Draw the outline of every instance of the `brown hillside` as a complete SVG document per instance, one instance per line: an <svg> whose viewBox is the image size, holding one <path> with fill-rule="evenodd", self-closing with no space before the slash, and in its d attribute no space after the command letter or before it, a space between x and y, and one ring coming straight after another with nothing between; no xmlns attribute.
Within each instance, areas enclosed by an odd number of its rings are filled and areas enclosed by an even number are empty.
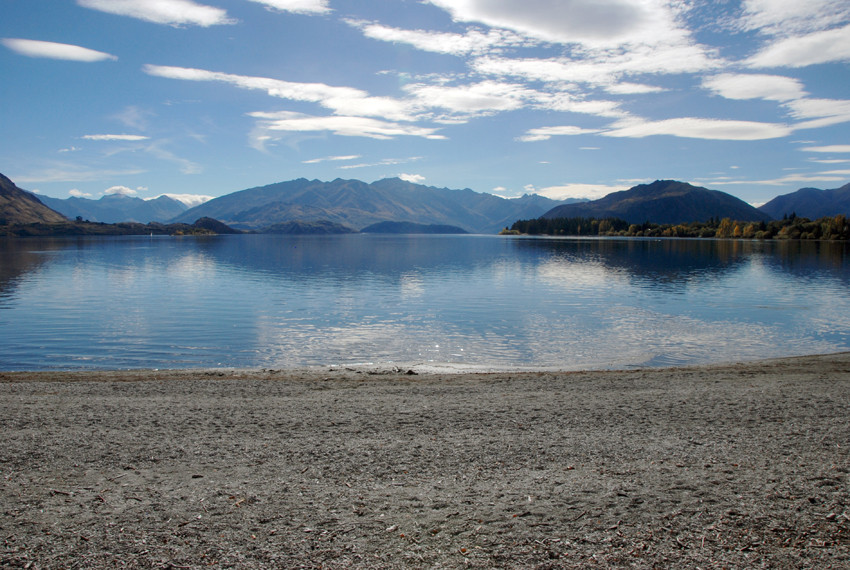
<svg viewBox="0 0 850 570"><path fill-rule="evenodd" d="M0 173L0 225L15 224L24 224L44 222L61 222L67 220L64 216L46 206L34 195L19 188L9 179Z"/></svg>

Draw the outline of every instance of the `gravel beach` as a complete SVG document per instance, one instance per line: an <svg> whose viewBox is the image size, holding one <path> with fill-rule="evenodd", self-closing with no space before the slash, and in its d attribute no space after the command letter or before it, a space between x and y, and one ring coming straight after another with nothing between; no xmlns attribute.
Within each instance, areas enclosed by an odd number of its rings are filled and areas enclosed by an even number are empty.
<svg viewBox="0 0 850 570"><path fill-rule="evenodd" d="M0 373L0 540L0 568L485 568L687 567L692 568L850 568L850 353L726 365L623 371L442 374L403 369L223 370Z"/></svg>

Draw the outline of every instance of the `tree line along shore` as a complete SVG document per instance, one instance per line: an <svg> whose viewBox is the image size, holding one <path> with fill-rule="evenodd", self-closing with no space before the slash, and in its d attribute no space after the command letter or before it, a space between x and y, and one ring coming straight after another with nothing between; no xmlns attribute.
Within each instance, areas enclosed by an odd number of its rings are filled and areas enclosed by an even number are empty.
<svg viewBox="0 0 850 570"><path fill-rule="evenodd" d="M780 220L765 221L737 221L726 218L719 219L711 218L707 221L675 224L633 223L617 218L541 218L518 221L500 233L504 235L601 236L703 238L732 238L766 240L814 240L845 241L850 240L850 221L842 214L813 220L793 214Z"/></svg>

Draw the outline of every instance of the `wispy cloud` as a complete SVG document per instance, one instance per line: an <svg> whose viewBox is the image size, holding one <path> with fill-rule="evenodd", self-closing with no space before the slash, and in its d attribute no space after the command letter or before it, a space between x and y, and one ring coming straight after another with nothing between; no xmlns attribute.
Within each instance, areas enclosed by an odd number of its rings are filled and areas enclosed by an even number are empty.
<svg viewBox="0 0 850 570"><path fill-rule="evenodd" d="M249 0L258 3L263 4L270 8L283 11L301 14L313 15L318 14L326 14L332 11L328 4L328 0Z"/></svg>
<svg viewBox="0 0 850 570"><path fill-rule="evenodd" d="M361 157L361 155L343 155L339 156L331 156L320 158L310 159L301 162L307 164L315 164L330 161L346 161L355 160Z"/></svg>
<svg viewBox="0 0 850 570"><path fill-rule="evenodd" d="M538 190L531 186L526 186L526 190L555 200L564 200L572 198L577 199L588 199L593 200L601 198L613 192L625 190L631 187L627 185L613 185L593 184L572 183L562 185L545 187Z"/></svg>
<svg viewBox="0 0 850 570"><path fill-rule="evenodd" d="M413 136L437 140L444 139L444 136L436 134L437 129L381 120L367 117L345 116L314 116L284 111L282 112L254 112L247 115L261 120L260 127L264 131L314 132L327 131L337 135L346 136L357 136L387 140L400 136Z"/></svg>
<svg viewBox="0 0 850 570"><path fill-rule="evenodd" d="M204 27L226 24L232 24L236 21L230 18L225 10L210 6L198 4L190 0L77 0L77 4L84 7L108 13L135 18L154 23L174 26L193 25Z"/></svg>
<svg viewBox="0 0 850 570"><path fill-rule="evenodd" d="M244 89L265 91L269 96L296 101L313 102L340 114L348 115L377 116L394 120L410 120L411 115L407 104L391 98L379 97L370 97L367 92L355 88L331 86L321 83L307 83L291 82L270 78L238 75L199 69L146 64L143 68L144 72L152 76L189 81L202 81L221 82Z"/></svg>
<svg viewBox="0 0 850 570"><path fill-rule="evenodd" d="M613 129L601 132L604 136L617 137L642 138L649 136L666 135L687 138L714 140L729 140L746 141L761 140L785 137L794 132L791 128L783 124L746 121L711 119L691 117L684 117L656 121L640 119L629 119L618 122L613 125Z"/></svg>
<svg viewBox="0 0 850 570"><path fill-rule="evenodd" d="M70 190L69 190L68 194L73 197L84 198L92 198L92 194L83 192L77 189L72 189Z"/></svg>
<svg viewBox="0 0 850 570"><path fill-rule="evenodd" d="M490 29L486 33L476 29L471 29L462 34L458 33L440 32L419 29L415 30L408 30L386 26L379 23L348 19L348 24L361 30L366 37L381 41L406 44L423 51L459 56L497 52L509 47L517 47L529 45L529 41L523 37L505 30L495 29Z"/></svg>
<svg viewBox="0 0 850 570"><path fill-rule="evenodd" d="M788 67L794 68L832 62L845 62L850 61L850 25L841 28L826 30L805 35L780 39L770 44L745 62L751 67L757 68Z"/></svg>
<svg viewBox="0 0 850 570"><path fill-rule="evenodd" d="M707 182L714 186L737 185L783 186L789 184L805 184L823 182L844 182L850 174L850 170L836 170L817 173L799 173L789 174L779 178L760 180L732 179L718 179Z"/></svg>
<svg viewBox="0 0 850 570"><path fill-rule="evenodd" d="M109 60L118 60L116 56L106 53L75 45L35 40L12 38L2 38L0 42L9 49L23 56L83 62L95 62Z"/></svg>
<svg viewBox="0 0 850 570"><path fill-rule="evenodd" d="M827 153L850 153L850 145L826 145L828 146L824 146L806 147L800 149L808 152Z"/></svg>
<svg viewBox="0 0 850 570"><path fill-rule="evenodd" d="M518 138L519 141L525 142L542 141L547 140L555 136L572 136L584 134L591 134L598 133L599 129L586 129L574 126L551 126L532 129L528 130L524 136Z"/></svg>
<svg viewBox="0 0 850 570"><path fill-rule="evenodd" d="M378 161L370 163L361 163L342 166L339 168L345 170L381 166L390 166L403 164L418 161L423 157L417 156L412 157L402 158L388 158Z"/></svg>
<svg viewBox="0 0 850 570"><path fill-rule="evenodd" d="M583 134L597 133L603 136L623 138L644 138L650 136L666 135L687 138L714 140L733 140L744 141L761 140L784 137L792 133L794 129L784 124L686 117L653 121L634 117L630 117L614 123L603 129L593 130L570 126L561 126L543 127L529 130L517 140L528 142L544 140L557 135L573 136Z"/></svg>
<svg viewBox="0 0 850 570"><path fill-rule="evenodd" d="M92 135L85 135L81 138L88 140L97 141L141 141L148 140L149 137L141 135L117 134L96 134Z"/></svg>
<svg viewBox="0 0 850 570"><path fill-rule="evenodd" d="M50 166L44 166L39 168L36 174L20 174L15 176L14 180L19 183L44 183L67 182L98 182L105 179L142 174L147 171L143 169L128 169L116 170L87 168L75 162L57 162Z"/></svg>
<svg viewBox="0 0 850 570"><path fill-rule="evenodd" d="M743 11L737 26L746 31L757 31L767 35L787 36L827 29L850 18L850 5L844 0L807 0L803 2L796 0L743 0L742 5Z"/></svg>

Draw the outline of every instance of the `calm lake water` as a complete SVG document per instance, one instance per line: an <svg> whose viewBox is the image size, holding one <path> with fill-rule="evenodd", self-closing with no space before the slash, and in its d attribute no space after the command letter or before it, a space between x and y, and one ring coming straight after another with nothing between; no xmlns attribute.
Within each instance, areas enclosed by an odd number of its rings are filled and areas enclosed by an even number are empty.
<svg viewBox="0 0 850 570"><path fill-rule="evenodd" d="M38 239L0 239L0 370L229 367L278 368L337 365L447 365L476 369L539 367L564 369L659 366L721 362L850 350L850 249L846 244L689 240L593 239L546 239L485 236L389 236L359 235L320 237L247 235L200 238L153 237Z"/></svg>

